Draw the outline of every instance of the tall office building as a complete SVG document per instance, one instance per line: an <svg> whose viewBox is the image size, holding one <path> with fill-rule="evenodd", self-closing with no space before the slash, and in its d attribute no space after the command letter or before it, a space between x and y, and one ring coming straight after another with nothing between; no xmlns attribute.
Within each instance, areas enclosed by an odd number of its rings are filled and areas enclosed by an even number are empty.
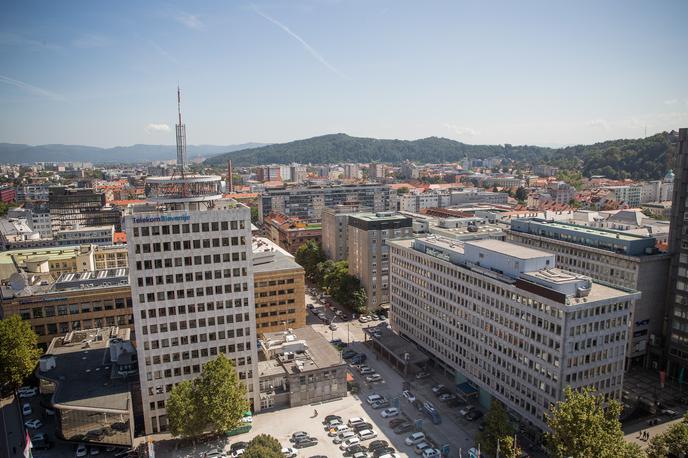
<svg viewBox="0 0 688 458"><path fill-rule="evenodd" d="M624 363L630 312L640 293L624 291L593 282L590 278L555 268L555 254L496 240L463 242L437 237L389 241L391 256L391 304L390 319L393 330L416 343L444 369L465 392L475 394L483 406L488 407L493 398L499 399L527 425L545 429L545 415L552 404L562 399L565 387L593 386L603 394L620 400L623 385Z"/></svg>
<svg viewBox="0 0 688 458"><path fill-rule="evenodd" d="M129 265L138 352L139 369L146 434L168 430L166 402L174 385L198 376L206 362L223 354L234 361L239 378L247 387L248 396L254 410L260 409L258 379L250 214L249 209L233 200L222 198L220 176L178 175L170 177L149 178L146 182L146 195L148 203L133 207L133 213L126 217Z"/></svg>
<svg viewBox="0 0 688 458"><path fill-rule="evenodd" d="M390 266L388 241L395 238L408 237L412 235L412 219L392 212L385 212L381 213L360 213L350 214L348 218L347 236L348 258L349 273L359 279L362 287L366 290L368 300L367 307L371 310L376 310L389 303Z"/></svg>
<svg viewBox="0 0 688 458"><path fill-rule="evenodd" d="M675 180L673 190L670 233L669 238L669 250L672 256L670 269L667 308L668 312L667 347L668 358L667 371L670 376L676 376L684 380L688 379L688 313L688 226L686 222L686 210L688 191L688 128L681 128L679 132L677 152L675 159Z"/></svg>

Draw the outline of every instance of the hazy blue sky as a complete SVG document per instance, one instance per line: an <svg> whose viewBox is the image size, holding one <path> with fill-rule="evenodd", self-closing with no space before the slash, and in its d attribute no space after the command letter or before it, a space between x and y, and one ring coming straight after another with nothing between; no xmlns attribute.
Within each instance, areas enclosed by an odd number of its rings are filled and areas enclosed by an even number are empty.
<svg viewBox="0 0 688 458"><path fill-rule="evenodd" d="M412 139L438 135L471 143L556 144L586 143L609 138L632 137L688 126L688 26L688 1L417 1L333 0L178 2L4 1L0 22L0 142L43 143L75 143L104 146L140 143L173 144L176 109L176 84L181 83L183 110L190 144L229 144L247 142L279 142L336 132L360 136Z"/></svg>

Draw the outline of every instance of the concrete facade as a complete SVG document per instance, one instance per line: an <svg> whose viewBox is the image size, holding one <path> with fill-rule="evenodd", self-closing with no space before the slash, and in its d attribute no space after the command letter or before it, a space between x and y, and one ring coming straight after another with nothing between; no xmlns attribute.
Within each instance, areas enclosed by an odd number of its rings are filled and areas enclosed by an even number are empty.
<svg viewBox="0 0 688 458"><path fill-rule="evenodd" d="M554 254L495 240L464 242L431 237L424 239L391 241L391 301L390 320L393 330L422 347L440 366L453 375L459 389L465 386L477 389L480 401L486 408L493 397L499 399L526 424L545 430L545 415L550 405L562 399L565 387L593 386L601 393L620 400L623 383L625 350L631 309L640 294L626 292L592 282L589 278L557 269Z"/></svg>

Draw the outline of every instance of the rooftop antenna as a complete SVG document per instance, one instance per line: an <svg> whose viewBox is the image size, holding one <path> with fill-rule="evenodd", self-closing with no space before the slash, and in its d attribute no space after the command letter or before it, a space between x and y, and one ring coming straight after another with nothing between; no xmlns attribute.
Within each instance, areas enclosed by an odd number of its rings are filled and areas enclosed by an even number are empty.
<svg viewBox="0 0 688 458"><path fill-rule="evenodd" d="M176 135L177 157L177 166L183 179L185 172L187 154L186 147L186 137L185 126L182 122L181 111L180 90L179 85L177 89L178 109L178 123L176 126Z"/></svg>

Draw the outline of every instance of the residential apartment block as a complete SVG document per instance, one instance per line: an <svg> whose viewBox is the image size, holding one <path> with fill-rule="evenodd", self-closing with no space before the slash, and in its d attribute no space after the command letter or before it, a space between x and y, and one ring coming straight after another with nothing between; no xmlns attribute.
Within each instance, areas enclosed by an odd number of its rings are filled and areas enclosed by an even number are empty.
<svg viewBox="0 0 688 458"><path fill-rule="evenodd" d="M347 259L348 253L348 231L347 233L349 215L365 210L356 204L350 205L338 205L334 207L322 209L322 236L321 243L323 251L327 258L336 261Z"/></svg>
<svg viewBox="0 0 688 458"><path fill-rule="evenodd" d="M654 237L641 236L618 231L532 218L511 220L511 229L506 231L508 241L555 253L558 267L581 274L617 287L640 291L641 296L632 309L626 367L638 366L658 368L663 357L662 344L669 259L669 255L656 249L656 241Z"/></svg>
<svg viewBox="0 0 688 458"><path fill-rule="evenodd" d="M380 213L364 213L350 214L348 220L348 259L349 273L359 279L362 287L366 290L369 309L375 310L389 303L389 287L390 281L389 258L389 247L386 243L392 239L411 236L412 232L412 219L392 212L382 212Z"/></svg>
<svg viewBox="0 0 688 458"><path fill-rule="evenodd" d="M289 217L297 217L303 220L313 222L320 222L324 208L350 203L356 203L364 207L370 208L374 211L396 210L396 193L391 191L388 186L377 184L355 184L357 185L293 187L278 189L265 189L259 207L259 215L260 221L271 213L281 213Z"/></svg>
<svg viewBox="0 0 688 458"><path fill-rule="evenodd" d="M565 387L594 386L600 393L617 399L621 398L628 326L633 304L640 295L595 283L588 277L557 269L554 254L496 240L462 242L436 237L390 241L391 299L390 321L393 330L416 343L434 358L437 363L453 376L457 385L477 390L481 404L487 407L493 398L499 399L525 423L545 430L545 415L550 405L562 399Z"/></svg>

